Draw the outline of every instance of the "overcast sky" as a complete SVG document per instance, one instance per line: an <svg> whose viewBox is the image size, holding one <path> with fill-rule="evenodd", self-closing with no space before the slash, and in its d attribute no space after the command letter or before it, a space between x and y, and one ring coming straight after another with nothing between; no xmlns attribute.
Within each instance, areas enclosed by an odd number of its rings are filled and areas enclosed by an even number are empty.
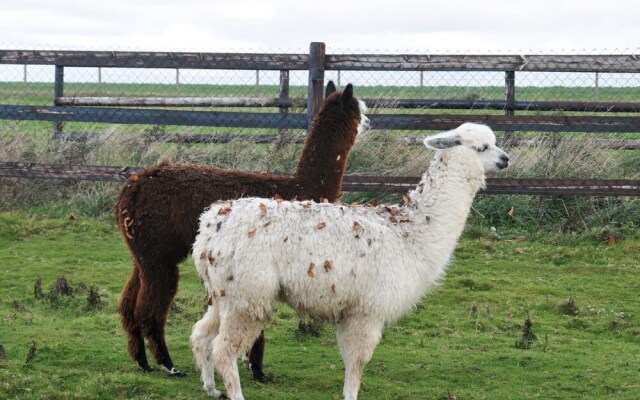
<svg viewBox="0 0 640 400"><path fill-rule="evenodd" d="M380 52L448 52L461 53L588 52L621 51L637 53L640 48L640 0L529 0L438 0L337 1L273 0L111 0L107 1L75 0L0 0L0 48L103 50L210 51L307 52L311 41L326 42L327 51Z"/></svg>

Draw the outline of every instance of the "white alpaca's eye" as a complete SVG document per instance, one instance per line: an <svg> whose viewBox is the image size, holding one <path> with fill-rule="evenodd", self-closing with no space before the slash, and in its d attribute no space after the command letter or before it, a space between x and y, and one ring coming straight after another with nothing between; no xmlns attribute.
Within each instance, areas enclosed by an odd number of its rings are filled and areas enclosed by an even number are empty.
<svg viewBox="0 0 640 400"><path fill-rule="evenodd" d="M483 152L487 150L488 149L488 145L486 144L484 144L482 148L478 148L478 147L475 148L477 152Z"/></svg>

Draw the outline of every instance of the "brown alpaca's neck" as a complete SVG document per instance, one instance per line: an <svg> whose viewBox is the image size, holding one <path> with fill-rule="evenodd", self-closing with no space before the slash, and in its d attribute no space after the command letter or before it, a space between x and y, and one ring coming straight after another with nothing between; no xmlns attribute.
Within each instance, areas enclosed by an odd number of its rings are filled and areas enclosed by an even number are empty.
<svg viewBox="0 0 640 400"><path fill-rule="evenodd" d="M346 168L346 163L355 135L343 131L348 128L347 123L340 126L335 126L319 121L313 128L306 141L299 161L295 177L299 184L312 194L311 198L315 200L326 198L330 201L335 201L340 195L343 176ZM349 129L356 130L358 126L354 126Z"/></svg>

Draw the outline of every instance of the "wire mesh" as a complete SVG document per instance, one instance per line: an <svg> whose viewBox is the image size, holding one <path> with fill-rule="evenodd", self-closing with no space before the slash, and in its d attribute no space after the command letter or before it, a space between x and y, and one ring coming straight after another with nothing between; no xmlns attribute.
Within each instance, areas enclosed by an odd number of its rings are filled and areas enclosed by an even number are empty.
<svg viewBox="0 0 640 400"><path fill-rule="evenodd" d="M223 55L192 53L135 53L141 58L131 65L162 57L164 68L65 66L63 90L54 97L56 66L0 62L0 105L35 107L29 110L0 107L0 162L144 167L164 160L215 165L219 167L285 173L293 173L306 129L308 70L301 67L307 52L297 51L295 63L272 68L271 60L284 60L286 54L267 53L235 54L234 63L225 64ZM346 174L402 176L418 176L424 169L430 154L415 144L418 138L465 120L488 123L496 131L513 160L512 167L499 176L515 178L608 179L640 179L640 64L629 51L614 55L510 55L486 56L371 53L359 51L328 55L323 81L334 80L340 87L352 82L356 96L367 100L373 130L360 139L350 157ZM50 116L56 103L62 113L87 116L58 124ZM514 71L513 99L507 95L505 71ZM32 112L49 113L47 120L28 120L17 116ZM114 52L106 64L120 60L125 56ZM408 123L398 122L407 115L416 117ZM216 65L215 70L203 67L206 60ZM237 67L238 60L246 62L244 69ZM64 56L72 60L80 51ZM183 61L185 67L172 67Z"/></svg>

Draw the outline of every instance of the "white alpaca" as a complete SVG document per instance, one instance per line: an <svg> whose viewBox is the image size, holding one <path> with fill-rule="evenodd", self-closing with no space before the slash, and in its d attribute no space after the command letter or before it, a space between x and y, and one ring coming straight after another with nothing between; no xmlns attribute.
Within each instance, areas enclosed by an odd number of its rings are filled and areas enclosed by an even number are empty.
<svg viewBox="0 0 640 400"><path fill-rule="evenodd" d="M201 369L205 390L212 396L221 397L214 384L214 364L223 381L228 395L233 400L243 399L236 360L270 319L275 301L281 299L299 312L337 323L337 340L345 366L344 398L357 399L362 373L380 339L383 326L400 318L432 287L442 279L448 262L463 228L475 195L485 182L485 171L493 171L508 167L508 155L495 145L495 135L488 126L466 123L456 129L426 138L425 145L438 151L416 189L409 192L404 206L361 206L251 198L215 203L201 216L200 227L193 251L197 269L210 295L210 305L204 317L194 325L191 340L197 366Z"/></svg>

